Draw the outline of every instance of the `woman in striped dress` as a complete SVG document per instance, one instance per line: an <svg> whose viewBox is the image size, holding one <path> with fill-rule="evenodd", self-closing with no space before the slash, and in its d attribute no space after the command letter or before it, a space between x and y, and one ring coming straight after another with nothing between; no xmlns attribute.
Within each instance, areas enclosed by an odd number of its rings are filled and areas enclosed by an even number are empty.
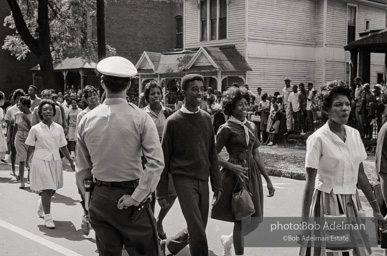
<svg viewBox="0 0 387 256"><path fill-rule="evenodd" d="M322 218L326 220L332 216L338 216L345 220L352 217L351 221L362 221L357 217L362 217L362 208L357 189L357 185L363 192L370 204L377 220L385 223L363 167L363 161L368 157L358 131L346 125L351 111L350 101L351 97L350 89L343 86L336 86L330 89L323 102L323 108L328 112L328 122L308 138L305 162L307 177L303 199L302 216L306 220L310 217ZM353 230L348 234L353 242L342 246L355 255L362 256L371 255L371 251L367 243L367 234L361 230ZM299 255L345 255L330 247L329 241L320 244L310 241L302 244ZM303 236L315 235L313 236L324 237L324 233L319 233L319 230L304 231ZM327 254L331 249L333 254Z"/></svg>

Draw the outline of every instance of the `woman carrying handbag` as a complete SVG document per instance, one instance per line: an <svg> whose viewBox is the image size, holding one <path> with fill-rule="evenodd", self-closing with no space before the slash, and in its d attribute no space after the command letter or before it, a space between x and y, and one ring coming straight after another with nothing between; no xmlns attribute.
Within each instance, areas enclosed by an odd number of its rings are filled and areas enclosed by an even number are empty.
<svg viewBox="0 0 387 256"><path fill-rule="evenodd" d="M250 96L246 89L232 87L228 89L223 98L223 105L224 113L230 117L225 124L220 127L216 139L216 146L218 154L219 163L223 168L221 172L223 193L217 204L212 207L211 218L229 222L234 222L234 228L232 234L222 236L221 240L223 247L223 255L231 255L232 244L236 255L244 255L244 236L252 232L257 228L263 217L263 191L261 173L266 180L269 193L268 197L274 196L274 188L261 160L258 149L259 143L256 136L255 125L246 119L247 115ZM246 195L246 191L250 194L252 203L254 208L254 213L247 211L246 202L250 200ZM226 147L229 157L228 162L219 155L223 148ZM234 207L237 202L241 203L242 207ZM235 196L243 198L235 200ZM242 186L244 191L240 192Z"/></svg>

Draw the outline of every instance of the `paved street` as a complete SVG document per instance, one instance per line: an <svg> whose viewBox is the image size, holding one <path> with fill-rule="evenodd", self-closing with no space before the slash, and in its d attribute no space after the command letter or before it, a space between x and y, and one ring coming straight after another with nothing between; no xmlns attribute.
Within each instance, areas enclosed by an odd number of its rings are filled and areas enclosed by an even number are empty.
<svg viewBox="0 0 387 256"><path fill-rule="evenodd" d="M79 203L79 198L75 184L75 173L68 171L69 167L65 165L64 179L65 185L58 192L53 199L52 212L57 227L53 231L44 227L43 220L38 218L36 211L37 207L38 196L28 189L20 190L14 177L10 177L10 166L0 164L0 200L1 204L0 217L0 249L1 255L34 255L45 256L68 255L81 255L88 256L97 255L93 231L89 236L84 236L80 228L82 209ZM304 181L293 180L284 178L272 177L276 190L275 198L265 198L265 216L300 216L302 191L304 186ZM221 255L221 246L219 238L222 234L229 234L232 230L232 224L209 219L207 233L211 255ZM172 235L180 230L186 225L177 202L165 220L165 229L168 235ZM298 248L247 248L244 254L253 256L258 255L279 255L287 256L298 254ZM178 256L188 256L189 252L187 248ZM370 208L366 202L363 206L368 210L368 214L371 214ZM382 255L379 249L379 253L372 255Z"/></svg>

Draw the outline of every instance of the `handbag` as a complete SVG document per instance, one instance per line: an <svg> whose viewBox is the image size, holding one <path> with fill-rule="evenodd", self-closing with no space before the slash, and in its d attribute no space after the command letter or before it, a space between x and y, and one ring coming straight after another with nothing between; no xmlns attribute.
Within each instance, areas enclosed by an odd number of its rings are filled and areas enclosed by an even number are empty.
<svg viewBox="0 0 387 256"><path fill-rule="evenodd" d="M238 221L243 220L248 218L253 214L255 213L254 205L252 199L252 195L247 189L245 185L244 179L238 177L238 181L236 183L232 196L232 211L236 220Z"/></svg>

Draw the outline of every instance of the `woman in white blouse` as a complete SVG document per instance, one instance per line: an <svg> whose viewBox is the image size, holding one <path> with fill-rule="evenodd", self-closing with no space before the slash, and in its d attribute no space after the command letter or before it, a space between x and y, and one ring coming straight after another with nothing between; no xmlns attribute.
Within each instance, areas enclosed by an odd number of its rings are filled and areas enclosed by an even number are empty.
<svg viewBox="0 0 387 256"><path fill-rule="evenodd" d="M311 217L325 217L328 215L348 217L360 217L362 208L356 185L361 189L369 202L374 212L376 219L383 222L383 218L363 167L363 162L367 157L366 152L359 133L357 130L346 125L350 114L351 108L350 103L351 97L349 88L342 86L334 86L324 98L323 107L328 113L328 122L311 135L307 141L307 150L305 164L307 175L306 184L303 199L302 215L304 218ZM352 245L358 244L352 248L354 255L370 255L372 250L363 243L366 241L365 232L356 231L351 234L351 239L356 236L356 242L352 242ZM326 255L327 249L323 243L320 248L314 242L310 242L301 246L300 255Z"/></svg>
<svg viewBox="0 0 387 256"><path fill-rule="evenodd" d="M43 100L39 105L38 112L41 122L33 126L30 131L26 140L25 144L28 145L27 159L31 159L29 157L32 153L33 155L31 162L31 173L30 182L31 190L40 192L41 197L39 201L38 215L42 218L44 213L45 226L48 228L56 228L50 212L51 199L57 189L61 188L63 185L63 174L62 163L59 152L60 149L71 164L71 168L75 170L73 161L66 146L67 144L64 133L63 128L52 120L56 113L55 103L50 100ZM27 162L26 166L28 167L29 163Z"/></svg>

